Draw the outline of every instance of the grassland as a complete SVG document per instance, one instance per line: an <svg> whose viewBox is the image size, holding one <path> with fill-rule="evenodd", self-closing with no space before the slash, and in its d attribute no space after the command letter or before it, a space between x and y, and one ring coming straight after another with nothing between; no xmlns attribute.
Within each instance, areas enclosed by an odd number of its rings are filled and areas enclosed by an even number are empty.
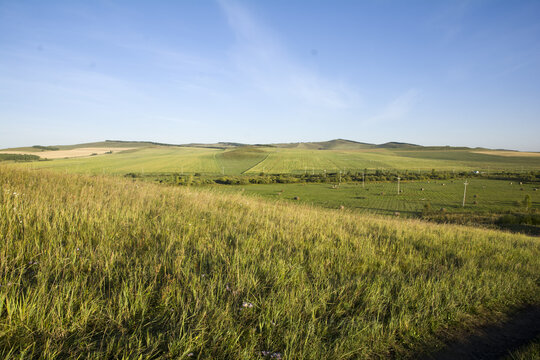
<svg viewBox="0 0 540 360"><path fill-rule="evenodd" d="M423 212L427 203L434 212L443 208L448 212L483 213L502 213L523 208L521 203L527 194L531 197L532 209L540 209L540 192L533 190L539 186L535 184L521 184L514 182L501 180L477 179L468 180L466 207L462 206L464 187L463 180L440 180L399 182L401 193L397 194L397 182L376 182L368 183L363 187L361 183L343 184L337 186L328 183L318 184L256 184L237 186L219 186L215 188L225 192L240 192L251 195L257 195L276 200L289 200L331 208L338 209L342 206L356 211L383 214L394 214L397 210L401 216L416 215Z"/></svg>
<svg viewBox="0 0 540 360"><path fill-rule="evenodd" d="M527 171L540 169L540 156L533 156L529 153L491 151L470 149L406 147L402 148L366 148L361 143L353 149L351 144L330 144L318 143L294 147L260 146L232 146L217 148L219 144L209 147L166 146L146 143L120 142L104 142L59 147L60 151L73 151L81 147L90 148L132 147L132 150L103 155L74 159L57 159L46 162L37 162L20 166L92 174L114 174L164 172L238 175L242 174L251 175L261 173L285 174L311 172L318 173L344 171L361 171L365 169L389 169L419 171L430 171L434 169L445 171L493 171L500 170ZM39 155L41 150L28 147L32 153ZM23 147L9 151L25 151Z"/></svg>
<svg viewBox="0 0 540 360"><path fill-rule="evenodd" d="M302 359L413 358L442 346L442 341L466 328L526 304L540 304L540 244L537 238L459 226L429 224L411 220L389 219L284 202L273 202L232 194L218 194L201 189L162 186L118 178L33 171L0 166L0 354L4 358L159 358L242 359L271 358Z"/></svg>

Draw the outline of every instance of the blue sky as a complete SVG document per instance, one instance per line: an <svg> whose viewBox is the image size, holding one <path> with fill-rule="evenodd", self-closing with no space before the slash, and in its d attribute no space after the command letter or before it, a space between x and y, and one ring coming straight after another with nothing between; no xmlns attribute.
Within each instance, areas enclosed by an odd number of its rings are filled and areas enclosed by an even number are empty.
<svg viewBox="0 0 540 360"><path fill-rule="evenodd" d="M252 143L315 141L343 138L374 143L399 141L430 145L478 146L540 151L540 1L80 1L0 1L0 147L42 144L67 144L108 139L145 140L174 143L229 141Z"/></svg>

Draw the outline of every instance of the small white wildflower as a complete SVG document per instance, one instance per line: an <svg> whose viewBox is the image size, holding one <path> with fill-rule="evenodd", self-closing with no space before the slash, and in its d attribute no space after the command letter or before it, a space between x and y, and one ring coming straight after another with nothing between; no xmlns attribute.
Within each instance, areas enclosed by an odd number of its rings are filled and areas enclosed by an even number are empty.
<svg viewBox="0 0 540 360"><path fill-rule="evenodd" d="M278 352L265 351L261 351L261 355L267 357L265 356L270 356L271 359L275 359L280 360L282 359L282 354Z"/></svg>
<svg viewBox="0 0 540 360"><path fill-rule="evenodd" d="M252 303L248 302L243 302L242 307L247 308L253 308L254 305Z"/></svg>
<svg viewBox="0 0 540 360"><path fill-rule="evenodd" d="M191 352L187 354L187 357L192 357L195 355L193 354L195 353Z"/></svg>

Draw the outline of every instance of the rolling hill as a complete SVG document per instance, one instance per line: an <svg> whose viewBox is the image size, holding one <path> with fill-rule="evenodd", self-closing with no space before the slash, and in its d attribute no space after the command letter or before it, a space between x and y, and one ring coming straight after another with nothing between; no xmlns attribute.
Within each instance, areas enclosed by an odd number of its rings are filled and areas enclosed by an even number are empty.
<svg viewBox="0 0 540 360"><path fill-rule="evenodd" d="M434 169L442 171L471 171L508 170L535 171L540 169L540 153L526 153L475 148L429 147L405 143L392 142L376 145L340 139L323 142L312 142L281 144L263 144L251 145L235 143L193 144L176 145L151 142L109 141L71 145L61 145L50 147L39 146L35 147L4 149L0 153L33 154L52 161L38 161L16 164L23 167L56 169L75 172L123 174L131 172L168 172L237 175L241 174L272 173L301 173L309 171L314 173L387 169L418 171L430 171Z"/></svg>

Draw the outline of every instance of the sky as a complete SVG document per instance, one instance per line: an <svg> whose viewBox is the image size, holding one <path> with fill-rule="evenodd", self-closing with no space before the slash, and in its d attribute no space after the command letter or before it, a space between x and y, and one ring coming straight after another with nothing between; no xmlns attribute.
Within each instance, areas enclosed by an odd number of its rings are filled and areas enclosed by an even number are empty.
<svg viewBox="0 0 540 360"><path fill-rule="evenodd" d="M0 0L0 148L17 146L71 144L109 139L154 141L175 144L224 141L248 143L319 141L341 138L372 143L396 141L420 144L499 148L540 151L540 1L367 1L294 1L286 0L250 1L230 0L172 1L54 1Z"/></svg>

